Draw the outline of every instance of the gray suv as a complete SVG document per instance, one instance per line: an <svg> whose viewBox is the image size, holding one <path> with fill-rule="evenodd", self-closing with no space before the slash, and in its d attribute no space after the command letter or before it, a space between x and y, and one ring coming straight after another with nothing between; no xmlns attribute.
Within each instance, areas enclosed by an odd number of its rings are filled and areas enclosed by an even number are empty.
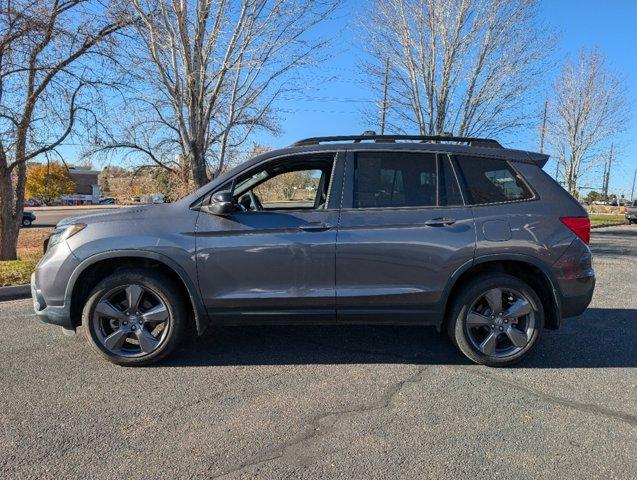
<svg viewBox="0 0 637 480"><path fill-rule="evenodd" d="M430 325L447 331L453 343L472 361L492 366L508 365L523 358L538 341L543 328L558 329L562 319L583 313L591 299L595 282L589 247L590 222L582 206L542 170L547 155L504 148L495 140L452 137L389 136L365 135L313 138L256 157L226 173L194 193L174 203L123 208L113 212L67 219L57 225L31 281L35 312L44 321L71 330L82 325L90 343L104 358L121 365L147 365L164 357L191 332L201 334L210 325L270 323L317 324L381 324Z"/></svg>

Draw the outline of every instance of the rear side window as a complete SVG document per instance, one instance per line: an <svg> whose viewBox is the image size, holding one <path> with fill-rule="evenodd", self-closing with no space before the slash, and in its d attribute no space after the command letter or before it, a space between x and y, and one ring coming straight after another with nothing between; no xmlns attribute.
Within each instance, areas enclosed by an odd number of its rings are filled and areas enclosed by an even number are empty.
<svg viewBox="0 0 637 480"><path fill-rule="evenodd" d="M394 152L374 152L372 153L361 153L356 156L354 178L354 193L353 208L405 207L412 206L437 206L437 172L435 155L429 154Z"/></svg>
<svg viewBox="0 0 637 480"><path fill-rule="evenodd" d="M508 162L502 160L489 158L462 156L456 156L457 163L462 174L468 195L468 204L482 204L524 200L533 198L532 193Z"/></svg>

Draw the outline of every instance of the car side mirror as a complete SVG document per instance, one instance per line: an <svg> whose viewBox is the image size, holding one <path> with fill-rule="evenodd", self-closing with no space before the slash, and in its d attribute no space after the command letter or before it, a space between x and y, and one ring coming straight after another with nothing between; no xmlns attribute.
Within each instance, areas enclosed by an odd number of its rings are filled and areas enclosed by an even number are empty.
<svg viewBox="0 0 637 480"><path fill-rule="evenodd" d="M234 207L234 203L233 196L231 191L221 191L212 195L209 205L202 206L202 210L208 213L222 216L227 215L233 211Z"/></svg>

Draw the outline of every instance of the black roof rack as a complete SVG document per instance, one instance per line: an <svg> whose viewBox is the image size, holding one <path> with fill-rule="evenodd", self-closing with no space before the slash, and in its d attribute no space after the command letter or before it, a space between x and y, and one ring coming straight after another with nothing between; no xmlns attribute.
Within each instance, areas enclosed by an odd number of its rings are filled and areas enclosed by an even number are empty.
<svg viewBox="0 0 637 480"><path fill-rule="evenodd" d="M336 142L340 143L347 142L359 143L365 141L373 141L379 143L393 143L405 141L417 141L423 143L439 143L443 142L462 143L472 146L478 147L497 148L504 148L498 141L487 138L459 137L448 135L436 135L432 136L412 135L378 135L374 132L365 132L361 135L318 137L313 137L300 140L290 146L297 146L316 145L324 143Z"/></svg>

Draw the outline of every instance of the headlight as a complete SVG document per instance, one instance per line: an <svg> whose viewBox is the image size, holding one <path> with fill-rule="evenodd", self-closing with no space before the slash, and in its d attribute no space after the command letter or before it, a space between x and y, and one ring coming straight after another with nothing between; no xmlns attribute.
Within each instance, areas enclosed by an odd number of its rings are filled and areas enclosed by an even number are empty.
<svg viewBox="0 0 637 480"><path fill-rule="evenodd" d="M86 224L80 223L68 225L60 226L55 228L52 234L49 238L47 244L47 248L51 247L66 240L82 230L86 227Z"/></svg>

